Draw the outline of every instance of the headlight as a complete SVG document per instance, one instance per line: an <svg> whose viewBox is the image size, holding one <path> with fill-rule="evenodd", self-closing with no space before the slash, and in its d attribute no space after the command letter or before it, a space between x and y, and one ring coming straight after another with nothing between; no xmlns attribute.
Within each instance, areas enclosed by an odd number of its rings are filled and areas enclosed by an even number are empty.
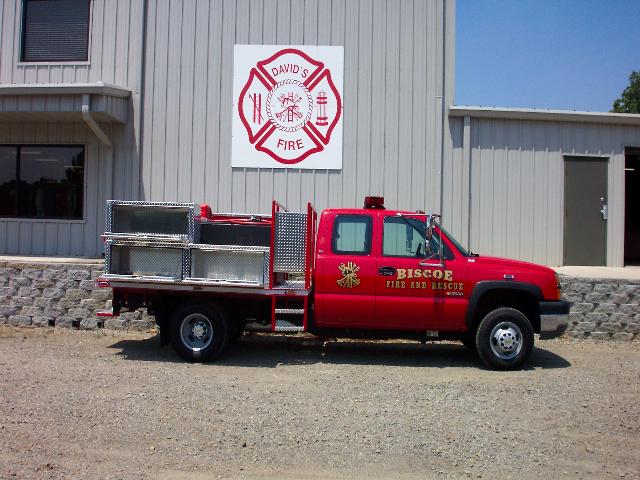
<svg viewBox="0 0 640 480"><path fill-rule="evenodd" d="M561 284L559 276L556 272L555 275L554 273L557 289L557 299L559 300L561 297Z"/></svg>

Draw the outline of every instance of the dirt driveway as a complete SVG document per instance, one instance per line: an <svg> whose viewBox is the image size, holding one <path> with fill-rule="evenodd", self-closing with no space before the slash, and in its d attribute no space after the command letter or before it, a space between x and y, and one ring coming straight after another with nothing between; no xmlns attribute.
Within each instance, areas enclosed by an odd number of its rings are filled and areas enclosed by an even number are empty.
<svg viewBox="0 0 640 480"><path fill-rule="evenodd" d="M457 344L330 342L246 336L231 348L226 358L217 364L189 365L179 360L170 347L160 347L157 336L69 331L46 329L23 330L0 328L0 478L287 478L291 479L364 478L638 478L640 469L640 345L559 341L539 342L528 370L503 373L484 370L473 356Z"/></svg>

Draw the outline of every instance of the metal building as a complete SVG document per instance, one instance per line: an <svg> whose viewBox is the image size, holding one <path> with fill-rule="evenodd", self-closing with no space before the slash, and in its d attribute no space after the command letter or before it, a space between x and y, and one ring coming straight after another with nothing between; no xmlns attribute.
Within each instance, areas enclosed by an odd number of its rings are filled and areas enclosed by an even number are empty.
<svg viewBox="0 0 640 480"><path fill-rule="evenodd" d="M537 262L553 266L566 265L598 265L621 266L625 263L638 262L640 242L640 218L636 193L640 188L640 165L636 148L640 143L640 115L545 110L481 108L452 106L449 110L452 151L443 176L444 212L456 234L475 251Z"/></svg>
<svg viewBox="0 0 640 480"><path fill-rule="evenodd" d="M637 254L625 242L636 228L625 224L625 207L632 201L625 184L640 145L640 116L454 107L455 1L447 0L148 0L133 2L126 0L0 0L0 204L0 253L98 257L103 250L99 236L104 228L104 204L108 198L206 202L219 211L267 211L273 197L295 210L312 201L317 208L359 206L366 194L383 194L389 206L442 212L447 227L473 250L557 265L575 262L620 265ZM342 165L340 169L232 167L233 118L237 100L234 93L234 52L237 45L343 46L341 139ZM587 165L601 172L604 163L608 220L603 221L602 256L588 255L594 241L577 249L572 238L588 239L595 224L573 225L564 212L574 197L565 202L567 167Z"/></svg>

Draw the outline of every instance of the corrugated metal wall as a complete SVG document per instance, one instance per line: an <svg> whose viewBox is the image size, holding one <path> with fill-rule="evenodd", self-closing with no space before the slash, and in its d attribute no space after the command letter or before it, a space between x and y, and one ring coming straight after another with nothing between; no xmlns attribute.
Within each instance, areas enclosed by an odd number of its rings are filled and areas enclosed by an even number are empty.
<svg viewBox="0 0 640 480"><path fill-rule="evenodd" d="M73 64L19 64L21 0L0 0L0 83L79 83L103 81L132 89L128 126L104 126L115 145L112 151L101 146L83 124L57 123L0 123L0 143L82 143L87 146L86 221L78 222L0 219L0 253L98 256L103 249L98 237L104 227L104 201L108 198L208 202L218 211L268 211L272 197L296 210L311 200L318 208L359 206L366 194L383 194L389 207L443 211L445 225L474 250L555 265L562 262L563 155L601 155L609 158L608 265L623 264L624 203L624 145L638 143L639 128L572 123L446 117L443 106L453 104L455 2L441 0L148 0L146 49L143 53L144 1L92 0L90 61ZM234 44L276 44L341 45L345 46L343 171L231 168L231 141L233 48ZM143 118L139 103L144 92ZM144 156L140 161L140 139Z"/></svg>
<svg viewBox="0 0 640 480"><path fill-rule="evenodd" d="M360 206L366 194L384 194L388 206L408 208L439 208L443 104L451 103L453 91L454 3L443 0L252 0L198 1L162 0L149 2L145 77L143 191L144 199L206 202L221 211L269 211L272 198L278 199L292 209L300 209L310 200L318 208ZM343 171L231 168L231 142L233 50L234 44L325 45L345 45Z"/></svg>
<svg viewBox="0 0 640 480"><path fill-rule="evenodd" d="M113 151L103 147L84 124L62 123L63 115L56 121L38 124L18 122L0 123L0 143L77 143L86 145L85 221L76 222L5 219L0 220L0 253L17 254L42 254L97 257L101 255L103 246L99 236L104 230L105 201L109 198L138 198L140 182L140 164L137 133L140 126L140 108L143 18L143 2L124 0L93 0L90 36L90 61L75 63L19 63L19 57L22 1L18 0L0 0L0 84L31 84L84 83L101 81L129 88L133 93L129 105L129 123L125 126L102 125L114 145ZM41 102L42 98L32 97L30 102Z"/></svg>
<svg viewBox="0 0 640 480"><path fill-rule="evenodd" d="M22 0L0 0L0 83L9 84L56 83L83 83L100 81L130 88L139 94L139 85L141 58L143 2L126 0L92 0L91 9L92 18L90 32L89 62L33 63L19 63L20 55Z"/></svg>
<svg viewBox="0 0 640 480"><path fill-rule="evenodd" d="M624 187L624 147L637 145L640 140L640 127L547 121L503 120L465 117L449 119L452 147L451 153L445 162L445 174L443 178L445 225L474 251L486 254L505 256L555 266L562 265L563 244L564 156L603 156L609 159L608 177L609 205L607 264L611 266L622 266L624 251Z"/></svg>
<svg viewBox="0 0 640 480"><path fill-rule="evenodd" d="M102 243L98 237L103 230L105 209L104 204L111 192L105 180L110 178L112 159L111 152L100 144L84 124L35 124L17 123L9 125L0 124L0 144L39 144L82 144L86 146L85 173L85 220L3 219L0 223L0 252L8 254L23 254L73 256L82 255L92 257L99 257L102 251Z"/></svg>

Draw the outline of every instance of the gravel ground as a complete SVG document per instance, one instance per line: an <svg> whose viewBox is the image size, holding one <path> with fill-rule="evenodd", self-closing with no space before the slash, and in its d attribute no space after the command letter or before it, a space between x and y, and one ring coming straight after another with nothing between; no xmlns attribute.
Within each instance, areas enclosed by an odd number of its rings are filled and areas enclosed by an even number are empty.
<svg viewBox="0 0 640 480"><path fill-rule="evenodd" d="M243 337L218 364L186 365L153 334L102 333L47 329L21 329L0 328L0 478L274 478L297 479L340 478L433 478L638 478L640 474L640 345L559 341L539 342L527 370L507 373L484 370L474 356L457 344L378 343L372 342L324 342L300 338Z"/></svg>

